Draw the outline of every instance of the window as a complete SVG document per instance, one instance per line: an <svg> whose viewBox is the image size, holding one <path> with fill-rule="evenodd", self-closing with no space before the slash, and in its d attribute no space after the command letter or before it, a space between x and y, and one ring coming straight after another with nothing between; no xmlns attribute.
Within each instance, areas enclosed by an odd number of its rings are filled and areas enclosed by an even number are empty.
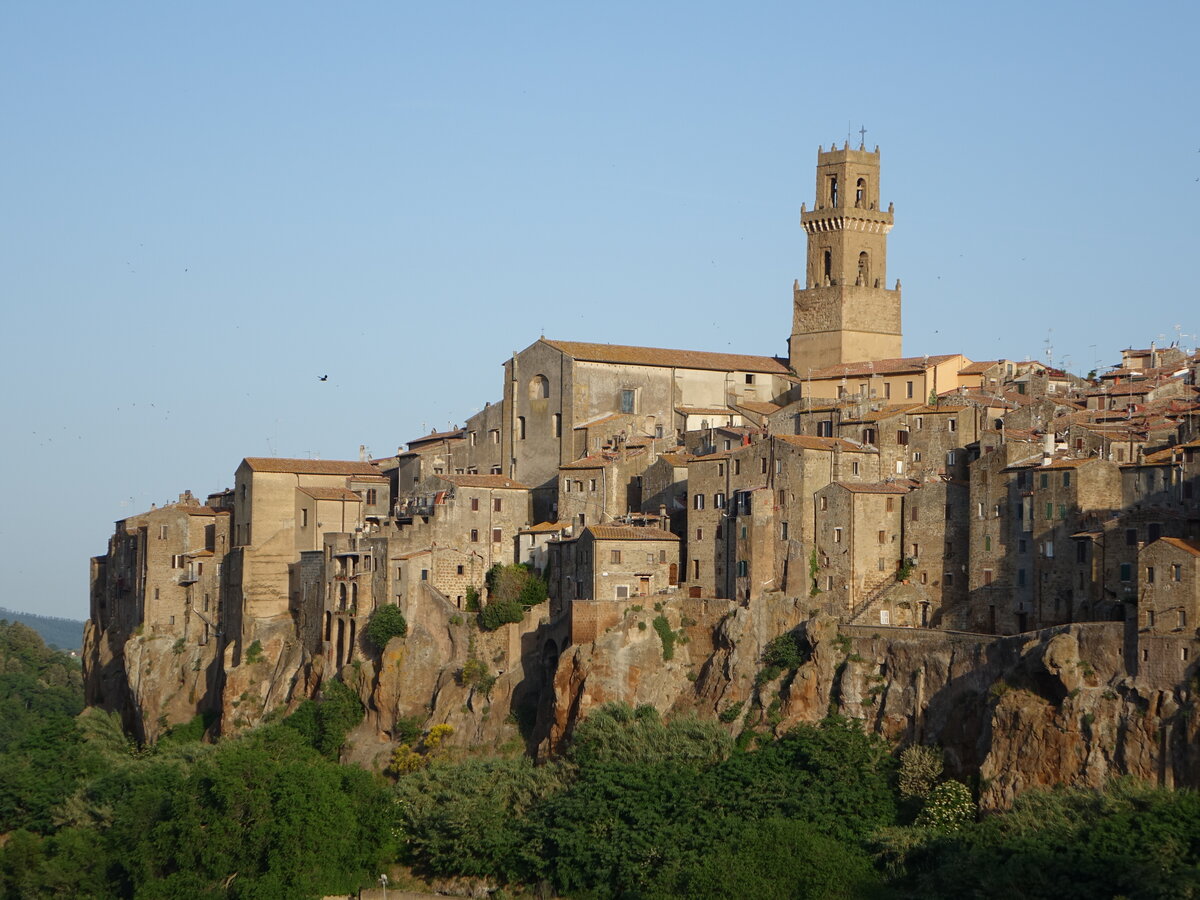
<svg viewBox="0 0 1200 900"><path fill-rule="evenodd" d="M766 474L768 470L768 461L766 457L762 457L760 460L760 474Z"/></svg>
<svg viewBox="0 0 1200 900"><path fill-rule="evenodd" d="M825 577L826 591L832 591L834 586L834 579L832 575L826 575Z"/></svg>
<svg viewBox="0 0 1200 900"><path fill-rule="evenodd" d="M1146 615L1146 626L1150 628L1155 627L1156 618L1154 610L1147 610Z"/></svg>
<svg viewBox="0 0 1200 900"><path fill-rule="evenodd" d="M724 462L718 462L717 469L717 473L718 477L724 477L725 473L725 466Z"/></svg>
<svg viewBox="0 0 1200 900"><path fill-rule="evenodd" d="M884 382L884 399L891 399L891 382Z"/></svg>
<svg viewBox="0 0 1200 900"><path fill-rule="evenodd" d="M906 398L911 400L914 396L914 381L906 381Z"/></svg>
<svg viewBox="0 0 1200 900"><path fill-rule="evenodd" d="M1177 610L1177 627L1182 628L1187 628L1187 611L1181 608L1182 609Z"/></svg>
<svg viewBox="0 0 1200 900"><path fill-rule="evenodd" d="M591 478L589 481L589 486L588 488L590 492L595 492L597 489L597 479Z"/></svg>
<svg viewBox="0 0 1200 900"><path fill-rule="evenodd" d="M739 560L737 563L737 577L748 577L748 562L744 560Z"/></svg>
<svg viewBox="0 0 1200 900"><path fill-rule="evenodd" d="M1132 563L1121 563L1119 569L1119 581L1127 583L1132 581Z"/></svg>
<svg viewBox="0 0 1200 900"><path fill-rule="evenodd" d="M897 432L897 444L901 446L907 446L909 443L909 432L906 430L901 430Z"/></svg>
<svg viewBox="0 0 1200 900"><path fill-rule="evenodd" d="M1076 563L1085 563L1087 560L1087 544L1082 540L1078 540L1076 543Z"/></svg>
<svg viewBox="0 0 1200 900"><path fill-rule="evenodd" d="M983 581L984 585L991 585L993 580L993 571L989 569L984 569L982 574L983 576Z"/></svg>
<svg viewBox="0 0 1200 900"><path fill-rule="evenodd" d="M164 524L160 525L159 532L159 540L165 540L168 535L168 526Z"/></svg>
<svg viewBox="0 0 1200 900"><path fill-rule="evenodd" d="M1053 541L1047 541L1044 545L1044 555L1048 558L1054 558L1054 545Z"/></svg>
<svg viewBox="0 0 1200 900"><path fill-rule="evenodd" d="M478 511L480 508L479 499L476 497L472 497L470 501L470 507L471 511Z"/></svg>
<svg viewBox="0 0 1200 900"><path fill-rule="evenodd" d="M308 527L308 522L309 512L308 508L301 508L301 527L304 528Z"/></svg>
<svg viewBox="0 0 1200 900"><path fill-rule="evenodd" d="M956 432L957 428L957 420L953 418L949 418L947 423L948 431L951 432Z"/></svg>
<svg viewBox="0 0 1200 900"><path fill-rule="evenodd" d="M878 530L878 543L882 544L886 543L886 530Z"/></svg>
<svg viewBox="0 0 1200 900"><path fill-rule="evenodd" d="M782 461L780 458L775 460L774 468L775 474L782 474Z"/></svg>
<svg viewBox="0 0 1200 900"><path fill-rule="evenodd" d="M1039 485L1042 489L1048 487L1048 473L1042 472L1044 473L1040 473L1039 481Z"/></svg>
<svg viewBox="0 0 1200 900"><path fill-rule="evenodd" d="M631 389L625 389L620 392L620 412L624 414L633 414L635 411L636 397L636 391Z"/></svg>
<svg viewBox="0 0 1200 900"><path fill-rule="evenodd" d="M696 541L703 541L703 529L698 527L696 530Z"/></svg>
<svg viewBox="0 0 1200 900"><path fill-rule="evenodd" d="M1146 581L1149 584L1153 584L1155 581L1155 568L1152 566L1145 567Z"/></svg>
<svg viewBox="0 0 1200 900"><path fill-rule="evenodd" d="M886 609L879 610L880 624L885 626L890 625L890 611Z"/></svg>
<svg viewBox="0 0 1200 900"><path fill-rule="evenodd" d="M696 510L704 510L704 495L698 493L693 496L693 508Z"/></svg>
<svg viewBox="0 0 1200 900"><path fill-rule="evenodd" d="M894 511L894 497L887 497L885 505L887 513Z"/></svg>
<svg viewBox="0 0 1200 900"><path fill-rule="evenodd" d="M655 562L655 554L652 552L647 552L646 557L646 561L647 565L653 565Z"/></svg>
<svg viewBox="0 0 1200 900"><path fill-rule="evenodd" d="M491 429L489 433L490 440L492 444L498 444L499 442L500 434L499 429Z"/></svg>
<svg viewBox="0 0 1200 900"><path fill-rule="evenodd" d="M1172 564L1171 568L1172 572L1172 580L1176 582L1182 582L1182 566L1179 564Z"/></svg>
<svg viewBox="0 0 1200 900"><path fill-rule="evenodd" d="M566 479L564 482L564 489L567 493L571 492L572 488L572 483L570 479Z"/></svg>
<svg viewBox="0 0 1200 900"><path fill-rule="evenodd" d="M549 382L545 375L538 374L531 379L529 383L529 395L531 399L547 399L549 396Z"/></svg>
<svg viewBox="0 0 1200 900"><path fill-rule="evenodd" d="M726 496L723 492L714 493L714 508L718 509L722 509L726 507Z"/></svg>
<svg viewBox="0 0 1200 900"><path fill-rule="evenodd" d="M740 475L741 471L741 460L736 458L733 462L733 475Z"/></svg>
<svg viewBox="0 0 1200 900"><path fill-rule="evenodd" d="M470 529L470 542L475 543L479 542L479 534L478 529Z"/></svg>
<svg viewBox="0 0 1200 900"><path fill-rule="evenodd" d="M526 418L520 415L517 419L517 440L526 440Z"/></svg>
<svg viewBox="0 0 1200 900"><path fill-rule="evenodd" d="M953 572L945 572L943 577L944 581L944 585L947 587L953 587Z"/></svg>
<svg viewBox="0 0 1200 900"><path fill-rule="evenodd" d="M552 416L552 433L555 438L561 438L562 434L562 427L561 414L555 412ZM656 436L660 437L663 435L659 434Z"/></svg>
<svg viewBox="0 0 1200 900"><path fill-rule="evenodd" d="M428 581L428 575L429 574L427 569L422 569L420 575L420 581Z"/></svg>
<svg viewBox="0 0 1200 900"><path fill-rule="evenodd" d="M1125 543L1129 546L1133 546L1137 544L1137 529L1126 529L1125 534Z"/></svg>
<svg viewBox="0 0 1200 900"><path fill-rule="evenodd" d="M911 546L911 556L914 562L919 558L919 544L914 542Z"/></svg>
<svg viewBox="0 0 1200 900"><path fill-rule="evenodd" d="M464 565L456 565L456 574L460 576L464 574Z"/></svg>
<svg viewBox="0 0 1200 900"><path fill-rule="evenodd" d="M747 373L745 376L745 385L755 385L755 375Z"/></svg>
<svg viewBox="0 0 1200 900"><path fill-rule="evenodd" d="M614 564L618 564L622 562L621 549L612 549L610 552L610 562Z"/></svg>
<svg viewBox="0 0 1200 900"><path fill-rule="evenodd" d="M784 521L781 524L781 540L785 541L789 539L789 535L788 522Z"/></svg>
<svg viewBox="0 0 1200 900"><path fill-rule="evenodd" d="M701 565L700 560L693 560L693 577L699 580L701 571Z"/></svg>
<svg viewBox="0 0 1200 900"><path fill-rule="evenodd" d="M922 452L918 450L919 451L913 451L913 462L920 462L922 459Z"/></svg>
<svg viewBox="0 0 1200 900"><path fill-rule="evenodd" d="M946 461L947 465L952 466L955 464L956 456L956 452L953 450L947 452Z"/></svg>
<svg viewBox="0 0 1200 900"><path fill-rule="evenodd" d="M842 527L835 527L833 531L833 539L834 543L842 543Z"/></svg>
<svg viewBox="0 0 1200 900"><path fill-rule="evenodd" d="M910 510L910 520L914 522L919 521L919 506L915 503Z"/></svg>
<svg viewBox="0 0 1200 900"><path fill-rule="evenodd" d="M1069 487L1071 483L1071 475L1070 471L1064 471L1062 474L1062 485L1065 487Z"/></svg>
<svg viewBox="0 0 1200 900"><path fill-rule="evenodd" d="M860 463L857 461L852 461L851 466L852 474L856 476L860 474Z"/></svg>
<svg viewBox="0 0 1200 900"><path fill-rule="evenodd" d="M615 598L619 600L628 599L629 595L629 587L626 585L619 585L615 587Z"/></svg>
<svg viewBox="0 0 1200 900"><path fill-rule="evenodd" d="M828 496L821 496L819 500L819 506L820 510L828 510Z"/></svg>
<svg viewBox="0 0 1200 900"><path fill-rule="evenodd" d="M492 543L500 543L502 540L502 529L498 528L494 528L492 531Z"/></svg>
<svg viewBox="0 0 1200 900"><path fill-rule="evenodd" d="M1048 520L1053 520L1054 514L1053 503L1047 502L1045 505L1045 518Z"/></svg>
<svg viewBox="0 0 1200 900"><path fill-rule="evenodd" d="M990 552L992 548L992 540L990 535L985 535L984 540L984 548L985 552Z"/></svg>
<svg viewBox="0 0 1200 900"><path fill-rule="evenodd" d="M502 498L493 498L493 511L498 512L502 510Z"/></svg>

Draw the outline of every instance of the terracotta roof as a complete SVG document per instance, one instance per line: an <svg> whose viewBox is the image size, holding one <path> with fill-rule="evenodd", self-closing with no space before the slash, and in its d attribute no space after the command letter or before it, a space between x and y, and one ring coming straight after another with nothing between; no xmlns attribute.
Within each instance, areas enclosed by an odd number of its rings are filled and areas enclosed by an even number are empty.
<svg viewBox="0 0 1200 900"><path fill-rule="evenodd" d="M1179 549L1183 550L1195 556L1200 556L1200 544L1182 539L1170 537L1159 538L1159 540Z"/></svg>
<svg viewBox="0 0 1200 900"><path fill-rule="evenodd" d="M715 415L734 416L739 414L736 411L727 407L709 407L677 406L676 411L685 415Z"/></svg>
<svg viewBox="0 0 1200 900"><path fill-rule="evenodd" d="M577 430L592 427L608 421L630 418L630 414L616 413L607 413L598 416L592 419L578 424L573 427Z"/></svg>
<svg viewBox="0 0 1200 900"><path fill-rule="evenodd" d="M578 360L585 361L665 367L727 371L758 372L783 375L789 371L784 361L774 357L745 355L686 350L563 341L541 339L545 343Z"/></svg>
<svg viewBox="0 0 1200 900"><path fill-rule="evenodd" d="M603 468L614 462L639 456L644 452L644 445L636 445L632 447L627 444L627 450L624 455L617 451L592 454L559 466L560 469L594 469Z"/></svg>
<svg viewBox="0 0 1200 900"><path fill-rule="evenodd" d="M389 479L381 474L377 473L372 475L361 475L351 476L351 483L388 483Z"/></svg>
<svg viewBox="0 0 1200 900"><path fill-rule="evenodd" d="M977 361L959 370L958 375L982 375L989 368L998 364L1000 360L993 360L989 361Z"/></svg>
<svg viewBox="0 0 1200 900"><path fill-rule="evenodd" d="M660 453L659 458L665 460L671 465L675 467L686 467L688 463L692 458L691 455L685 452L671 452L669 453Z"/></svg>
<svg viewBox="0 0 1200 900"><path fill-rule="evenodd" d="M820 379L859 376L900 374L911 372L919 372L961 356L961 353L944 355L895 358L837 364L814 370L809 377Z"/></svg>
<svg viewBox="0 0 1200 900"><path fill-rule="evenodd" d="M518 534L529 534L552 533L559 532L570 527L572 523L568 521L562 522L544 522L536 524L528 528L519 530Z"/></svg>
<svg viewBox="0 0 1200 900"><path fill-rule="evenodd" d="M407 560L421 556L430 554L432 550L428 548L426 549L414 551L395 557L396 560L401 561Z"/></svg>
<svg viewBox="0 0 1200 900"><path fill-rule="evenodd" d="M905 494L909 492L910 487L894 483L879 482L875 483L862 483L838 481L832 483L853 493L874 494Z"/></svg>
<svg viewBox="0 0 1200 900"><path fill-rule="evenodd" d="M811 436L807 435L773 435L774 438L803 449L820 450L831 450L836 447L845 450L866 452L866 448L861 445L840 438Z"/></svg>
<svg viewBox="0 0 1200 900"><path fill-rule="evenodd" d="M444 432L432 432L428 435L424 435L406 442L411 450L414 446L433 441L437 441L460 438L464 438L465 429L457 428Z"/></svg>
<svg viewBox="0 0 1200 900"><path fill-rule="evenodd" d="M912 404L889 405L877 410L868 410L856 416L843 418L842 423L854 423L861 422L868 423L875 422L903 414L919 411L923 405L919 403Z"/></svg>
<svg viewBox="0 0 1200 900"><path fill-rule="evenodd" d="M314 499L321 501L361 501L361 497L348 489L339 487L299 486L298 490Z"/></svg>
<svg viewBox="0 0 1200 900"><path fill-rule="evenodd" d="M212 507L204 506L198 506L182 505L177 508L187 515L194 516L208 516L224 514L229 514L229 510L219 510Z"/></svg>
<svg viewBox="0 0 1200 900"><path fill-rule="evenodd" d="M471 487L522 490L530 490L529 486L517 482L503 475L487 474L457 474L453 475L439 475L435 477L460 487Z"/></svg>
<svg viewBox="0 0 1200 900"><path fill-rule="evenodd" d="M669 531L653 527L642 527L619 525L594 525L585 527L585 531L590 532L596 540L668 541L675 542L681 541L679 536Z"/></svg>
<svg viewBox="0 0 1200 900"><path fill-rule="evenodd" d="M777 404L766 401L744 400L737 402L737 406L748 410L754 413L762 415L769 415L774 413L783 408Z"/></svg>
<svg viewBox="0 0 1200 900"><path fill-rule="evenodd" d="M246 458L242 461L254 472L314 475L375 475L379 472L374 465L368 462L352 461L275 458Z"/></svg>

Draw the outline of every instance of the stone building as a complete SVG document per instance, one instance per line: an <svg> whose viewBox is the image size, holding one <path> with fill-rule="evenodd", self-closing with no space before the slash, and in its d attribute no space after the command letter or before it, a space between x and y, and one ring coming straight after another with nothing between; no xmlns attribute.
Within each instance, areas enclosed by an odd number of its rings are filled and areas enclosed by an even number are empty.
<svg viewBox="0 0 1200 900"><path fill-rule="evenodd" d="M1197 638L1200 613L1200 543L1168 537L1149 543L1140 552L1138 558L1137 646L1136 663L1138 673L1179 681L1195 671L1200 642Z"/></svg>
<svg viewBox="0 0 1200 900"><path fill-rule="evenodd" d="M576 535L551 543L551 565L556 581L551 610L555 614L565 606L570 614L571 643L586 643L618 621L631 605L651 603L654 596L671 594L677 589L678 581L680 538L660 528L619 525L594 525L586 527Z"/></svg>
<svg viewBox="0 0 1200 900"><path fill-rule="evenodd" d="M643 511L643 477L652 459L652 454L644 447L629 448L624 446L619 450L599 452L559 466L558 499L552 510L558 520L570 522L579 527L613 521L624 514Z"/></svg>

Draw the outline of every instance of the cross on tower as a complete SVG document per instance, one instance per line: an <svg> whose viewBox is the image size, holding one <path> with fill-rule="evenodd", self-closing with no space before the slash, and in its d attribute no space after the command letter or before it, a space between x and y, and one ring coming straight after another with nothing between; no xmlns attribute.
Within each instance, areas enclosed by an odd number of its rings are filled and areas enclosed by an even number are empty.
<svg viewBox="0 0 1200 900"><path fill-rule="evenodd" d="M860 146L865 146L865 138L866 130L864 125L860 129L861 142Z"/></svg>

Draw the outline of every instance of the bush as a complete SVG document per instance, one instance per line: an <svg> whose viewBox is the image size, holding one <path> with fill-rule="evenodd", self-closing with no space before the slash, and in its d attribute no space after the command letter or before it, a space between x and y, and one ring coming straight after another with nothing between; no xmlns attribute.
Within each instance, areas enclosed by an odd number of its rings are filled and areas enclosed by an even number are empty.
<svg viewBox="0 0 1200 900"><path fill-rule="evenodd" d="M493 631L505 624L520 622L524 619L525 609L518 600L502 600L489 603L484 608L479 617L480 627L488 631Z"/></svg>
<svg viewBox="0 0 1200 900"><path fill-rule="evenodd" d="M660 614L653 621L653 627L658 634L662 642L662 655L664 662L673 659L674 653L674 646L676 639L676 635L671 629L668 621L664 616Z"/></svg>
<svg viewBox="0 0 1200 900"><path fill-rule="evenodd" d="M248 648L246 653L245 660L248 664L254 664L264 660L263 649L261 642L256 639Z"/></svg>
<svg viewBox="0 0 1200 900"><path fill-rule="evenodd" d="M911 745L900 754L900 767L898 783L901 796L907 798L927 798L943 771L942 753L935 748L923 745Z"/></svg>
<svg viewBox="0 0 1200 900"><path fill-rule="evenodd" d="M407 621L396 604L387 604L377 608L373 614L365 630L368 640L378 649L382 651L393 638L407 636Z"/></svg>
<svg viewBox="0 0 1200 900"><path fill-rule="evenodd" d="M764 649L761 660L766 666L775 667L782 671L798 669L806 660L806 654L801 644L799 635L794 632L788 632L777 637L770 641Z"/></svg>
<svg viewBox="0 0 1200 900"><path fill-rule="evenodd" d="M944 832L957 831L973 821L975 816L975 805L969 789L962 783L954 780L950 780L938 785L932 789L915 823L918 827L925 827Z"/></svg>
<svg viewBox="0 0 1200 900"><path fill-rule="evenodd" d="M480 612L480 592L475 586L469 585L466 589L465 600L466 604L465 609L470 612Z"/></svg>

